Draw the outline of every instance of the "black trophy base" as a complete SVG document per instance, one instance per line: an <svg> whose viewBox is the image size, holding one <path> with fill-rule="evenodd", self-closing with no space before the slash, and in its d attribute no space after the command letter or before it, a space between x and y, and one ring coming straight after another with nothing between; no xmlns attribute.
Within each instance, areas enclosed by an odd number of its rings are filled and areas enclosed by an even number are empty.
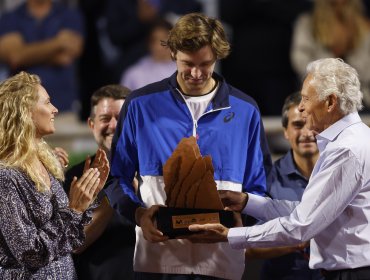
<svg viewBox="0 0 370 280"><path fill-rule="evenodd" d="M182 235L188 235L193 233L188 230L188 226L193 224L220 223L229 228L234 227L235 223L234 219L233 212L231 211L208 209L198 209L180 208L160 207L156 217L157 223L157 228L165 235L172 239Z"/></svg>

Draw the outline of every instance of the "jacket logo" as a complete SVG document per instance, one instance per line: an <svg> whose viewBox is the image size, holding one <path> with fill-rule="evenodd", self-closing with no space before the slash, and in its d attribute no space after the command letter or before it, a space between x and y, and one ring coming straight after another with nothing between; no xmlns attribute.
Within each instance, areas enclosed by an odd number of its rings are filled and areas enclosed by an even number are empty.
<svg viewBox="0 0 370 280"><path fill-rule="evenodd" d="M234 118L235 114L234 112L230 112L224 117L224 121L225 123L229 122Z"/></svg>

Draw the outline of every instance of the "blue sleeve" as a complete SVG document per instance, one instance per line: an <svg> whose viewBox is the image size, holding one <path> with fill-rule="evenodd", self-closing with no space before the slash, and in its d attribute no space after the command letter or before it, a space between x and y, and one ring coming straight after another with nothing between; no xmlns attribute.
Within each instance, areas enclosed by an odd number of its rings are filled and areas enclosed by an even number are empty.
<svg viewBox="0 0 370 280"><path fill-rule="evenodd" d="M259 122L260 142L260 146L262 151L264 170L265 168L265 175L268 176L272 170L273 166L272 160L271 157L271 153L270 153L267 139L262 120L259 114Z"/></svg>
<svg viewBox="0 0 370 280"><path fill-rule="evenodd" d="M249 132L249 137L246 168L244 176L243 189L244 192L248 192L259 195L265 196L267 189L267 176L271 169L272 165L270 154L267 144L266 137L264 131L263 126L259 112L256 110L252 117Z"/></svg>
<svg viewBox="0 0 370 280"><path fill-rule="evenodd" d="M267 179L267 189L266 196L271 198L272 199L276 199L276 197L274 194L276 187L277 186L273 186L278 183L278 177L277 173L276 164L274 164L268 174Z"/></svg>
<svg viewBox="0 0 370 280"><path fill-rule="evenodd" d="M129 100L126 100L120 114L120 117L112 144L111 165L111 175L114 179L108 186L105 191L112 207L118 211L122 215L134 222L135 222L135 212L137 208L144 205L137 195L132 184L135 174L138 170L138 163L137 148L135 138L136 124L134 120L132 107Z"/></svg>
<svg viewBox="0 0 370 280"><path fill-rule="evenodd" d="M4 14L4 15L0 17L0 36L2 36L8 33L13 32L18 32L17 28L17 24L16 17L11 13L7 13L9 14Z"/></svg>
<svg viewBox="0 0 370 280"><path fill-rule="evenodd" d="M67 9L64 14L63 24L63 28L65 28L73 31L79 34L85 38L85 34L84 21L83 17L79 10L75 8L76 9Z"/></svg>

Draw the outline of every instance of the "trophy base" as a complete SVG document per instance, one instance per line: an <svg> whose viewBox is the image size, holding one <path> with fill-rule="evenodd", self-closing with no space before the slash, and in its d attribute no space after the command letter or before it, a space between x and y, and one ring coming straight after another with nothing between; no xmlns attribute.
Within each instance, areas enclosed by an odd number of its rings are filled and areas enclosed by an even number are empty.
<svg viewBox="0 0 370 280"><path fill-rule="evenodd" d="M219 210L209 209L198 209L180 208L160 207L156 217L157 223L157 228L165 235L172 239L182 235L189 235L193 233L188 230L188 226L193 224L219 223L229 228L235 226L234 216L232 211Z"/></svg>

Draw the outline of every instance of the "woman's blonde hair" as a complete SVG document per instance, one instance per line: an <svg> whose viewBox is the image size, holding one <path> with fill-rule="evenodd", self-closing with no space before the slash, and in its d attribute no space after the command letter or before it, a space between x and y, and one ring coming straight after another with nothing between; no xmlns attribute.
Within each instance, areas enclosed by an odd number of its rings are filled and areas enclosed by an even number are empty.
<svg viewBox="0 0 370 280"><path fill-rule="evenodd" d="M326 47L330 47L333 45L334 35L332 31L332 26L334 25L336 18L336 12L333 6L334 0L316 0L313 15L313 36ZM352 37L353 39L351 43L351 49L355 49L361 42L368 31L368 27L365 19L364 8L360 0L347 0L343 5L341 12L342 12L342 22L351 28Z"/></svg>
<svg viewBox="0 0 370 280"><path fill-rule="evenodd" d="M52 175L59 180L64 180L64 174L60 163L49 145L44 141L35 141L36 137L36 128L32 119L32 112L38 100L38 86L41 85L39 76L21 72L20 73L7 79L0 84L0 110L1 114L0 123L0 162L2 166L10 167L22 170L28 175L35 184L38 191L46 191L47 188L43 178L37 168L35 168L35 163L38 158Z"/></svg>

